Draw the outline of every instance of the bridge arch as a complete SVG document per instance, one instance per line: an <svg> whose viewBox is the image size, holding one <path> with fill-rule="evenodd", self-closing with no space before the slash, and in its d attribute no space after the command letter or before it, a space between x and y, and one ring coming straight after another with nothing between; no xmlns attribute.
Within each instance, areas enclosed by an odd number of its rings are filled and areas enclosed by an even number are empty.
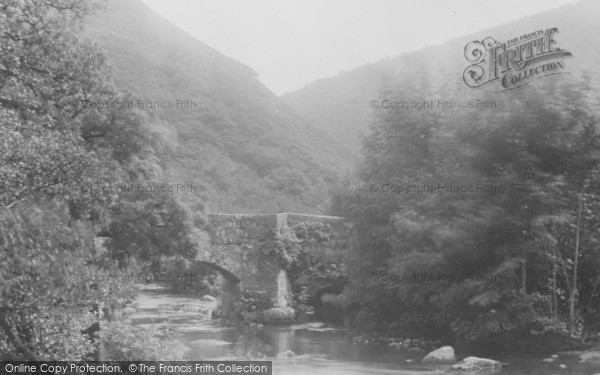
<svg viewBox="0 0 600 375"><path fill-rule="evenodd" d="M201 264L203 265L207 268L212 270L220 274L226 280L231 283L236 284L240 283L241 279L229 271L222 267L214 263L213 263L206 261L197 260L195 261L197 264Z"/></svg>

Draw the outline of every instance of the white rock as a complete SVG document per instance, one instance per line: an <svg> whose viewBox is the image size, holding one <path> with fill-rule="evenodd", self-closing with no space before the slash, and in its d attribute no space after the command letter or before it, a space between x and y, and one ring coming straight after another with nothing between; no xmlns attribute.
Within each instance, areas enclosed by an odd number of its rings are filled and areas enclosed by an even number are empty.
<svg viewBox="0 0 600 375"><path fill-rule="evenodd" d="M449 346L444 346L433 351L428 354L423 358L422 363L450 363L456 360L454 351L453 347Z"/></svg>
<svg viewBox="0 0 600 375"><path fill-rule="evenodd" d="M267 310L263 312L263 323L268 324L275 324L273 325L282 324L290 324L293 322L295 315L295 311L290 307L278 307L272 308Z"/></svg>
<svg viewBox="0 0 600 375"><path fill-rule="evenodd" d="M596 363L600 362L600 351L586 351L579 356L581 362L592 363Z"/></svg>
<svg viewBox="0 0 600 375"><path fill-rule="evenodd" d="M453 365L452 369L458 370L469 371L490 368L499 368L503 365L500 362L490 359L471 356L465 358L461 361Z"/></svg>

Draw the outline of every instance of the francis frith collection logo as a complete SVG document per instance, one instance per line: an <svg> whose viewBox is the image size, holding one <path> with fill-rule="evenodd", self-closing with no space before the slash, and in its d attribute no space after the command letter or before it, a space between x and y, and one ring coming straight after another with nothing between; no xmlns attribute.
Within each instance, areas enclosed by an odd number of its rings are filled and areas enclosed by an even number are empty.
<svg viewBox="0 0 600 375"><path fill-rule="evenodd" d="M466 45L464 53L467 60L473 64L464 69L463 80L467 86L475 88L498 81L503 91L514 89L527 84L537 79L563 73L565 68L564 57L573 56L570 52L557 47L553 36L559 30L555 27L525 34L502 43L489 36L481 41L473 41Z"/></svg>

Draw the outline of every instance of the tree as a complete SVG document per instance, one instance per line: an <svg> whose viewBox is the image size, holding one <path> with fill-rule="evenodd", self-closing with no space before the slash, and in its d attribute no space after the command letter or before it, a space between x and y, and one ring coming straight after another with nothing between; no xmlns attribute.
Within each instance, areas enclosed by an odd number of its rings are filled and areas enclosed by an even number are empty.
<svg viewBox="0 0 600 375"><path fill-rule="evenodd" d="M26 358L30 360L57 359L84 360L93 353L95 347L82 332L99 319L96 307L101 303L110 303L111 299L121 298L132 292L126 283L117 283L107 277L115 270L95 265L102 256L95 248L93 226L83 220L72 223L67 204L54 200L20 201L12 210L4 210L0 216L0 276L2 280L0 288L0 325L11 346L5 347L3 341L0 353L5 358ZM106 276L105 281L98 281L98 276Z"/></svg>
<svg viewBox="0 0 600 375"><path fill-rule="evenodd" d="M351 274L356 275L346 292L348 306L359 304L366 313L366 322L373 323L374 316L390 326L433 328L440 334L452 334L457 340L476 341L490 337L552 334L576 336L580 334L577 303L582 287L579 271L582 257L593 255L598 240L597 217L590 208L597 205L597 181L599 160L597 96L585 80L542 81L525 92L515 92L495 99L499 111L417 111L379 112L372 126L372 133L365 141L365 158L359 174L362 182L354 191L345 191L334 198L338 214L348 217L353 223ZM455 275L495 275L493 281L472 279L461 282L417 282L377 283L367 277L372 274L438 274ZM452 98L462 96L449 88L436 92L409 82L392 91L394 97ZM593 289L598 271L587 269L586 288ZM403 188L399 194L385 193L380 190L384 184ZM563 287L569 297L563 304L558 296ZM452 187L471 186L474 191L452 191ZM494 187L489 191L477 191L477 184Z"/></svg>
<svg viewBox="0 0 600 375"><path fill-rule="evenodd" d="M153 271L159 271L161 258L178 255L188 259L193 259L196 254L196 243L193 236L195 229L191 213L187 211L183 205L167 193L157 194L150 194L151 198L147 197L148 193L137 192L130 195L129 200L122 200L120 206L112 207L113 220L109 226L111 237L108 246L112 256L123 266L128 265L130 258L151 263Z"/></svg>
<svg viewBox="0 0 600 375"><path fill-rule="evenodd" d="M83 334L100 319L101 306L132 299L131 283L109 275L128 273L126 269L119 269L112 258L103 253L102 247L95 246L96 235L117 220L133 213L116 212L115 207L125 207L130 198L115 188L160 176L161 170L155 154L164 144L159 140L165 133L160 121L143 112L110 107L100 108L88 104L128 98L115 89L105 68L105 58L95 46L80 37L81 20L101 8L102 3L82 0L22 0L0 2L0 145L0 330L9 340L0 342L0 358L12 358L70 360L89 359L98 341ZM165 206L168 222L157 221L157 215L149 222L169 228L161 233L176 243L187 215L172 200L164 199L155 206ZM143 207L150 204L137 197L132 201ZM144 235L158 235L148 230Z"/></svg>

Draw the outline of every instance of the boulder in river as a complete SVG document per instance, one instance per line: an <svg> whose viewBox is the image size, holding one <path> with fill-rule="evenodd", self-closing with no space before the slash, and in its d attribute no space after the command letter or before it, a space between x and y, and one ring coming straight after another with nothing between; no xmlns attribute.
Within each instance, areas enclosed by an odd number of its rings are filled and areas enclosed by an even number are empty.
<svg viewBox="0 0 600 375"><path fill-rule="evenodd" d="M293 322L295 315L295 311L290 307L276 307L267 310L262 313L264 323L267 324L279 325L284 324L290 324Z"/></svg>
<svg viewBox="0 0 600 375"><path fill-rule="evenodd" d="M223 307L220 305L219 305L211 311L211 315L212 319L217 319L223 317Z"/></svg>
<svg viewBox="0 0 600 375"><path fill-rule="evenodd" d="M600 363L600 350L596 351L587 351L582 353L579 357L581 362L590 363Z"/></svg>
<svg viewBox="0 0 600 375"><path fill-rule="evenodd" d="M452 363L456 361L455 354L454 350L452 346L445 346L437 349L429 353L423 358L422 362L425 363L441 364L446 363Z"/></svg>
<svg viewBox="0 0 600 375"><path fill-rule="evenodd" d="M500 362L490 359L471 356L465 358L461 361L453 365L451 369L457 370L470 371L484 369L499 368L503 365Z"/></svg>
<svg viewBox="0 0 600 375"><path fill-rule="evenodd" d="M205 295L199 299L201 300L199 301L216 301L216 298L210 295Z"/></svg>

